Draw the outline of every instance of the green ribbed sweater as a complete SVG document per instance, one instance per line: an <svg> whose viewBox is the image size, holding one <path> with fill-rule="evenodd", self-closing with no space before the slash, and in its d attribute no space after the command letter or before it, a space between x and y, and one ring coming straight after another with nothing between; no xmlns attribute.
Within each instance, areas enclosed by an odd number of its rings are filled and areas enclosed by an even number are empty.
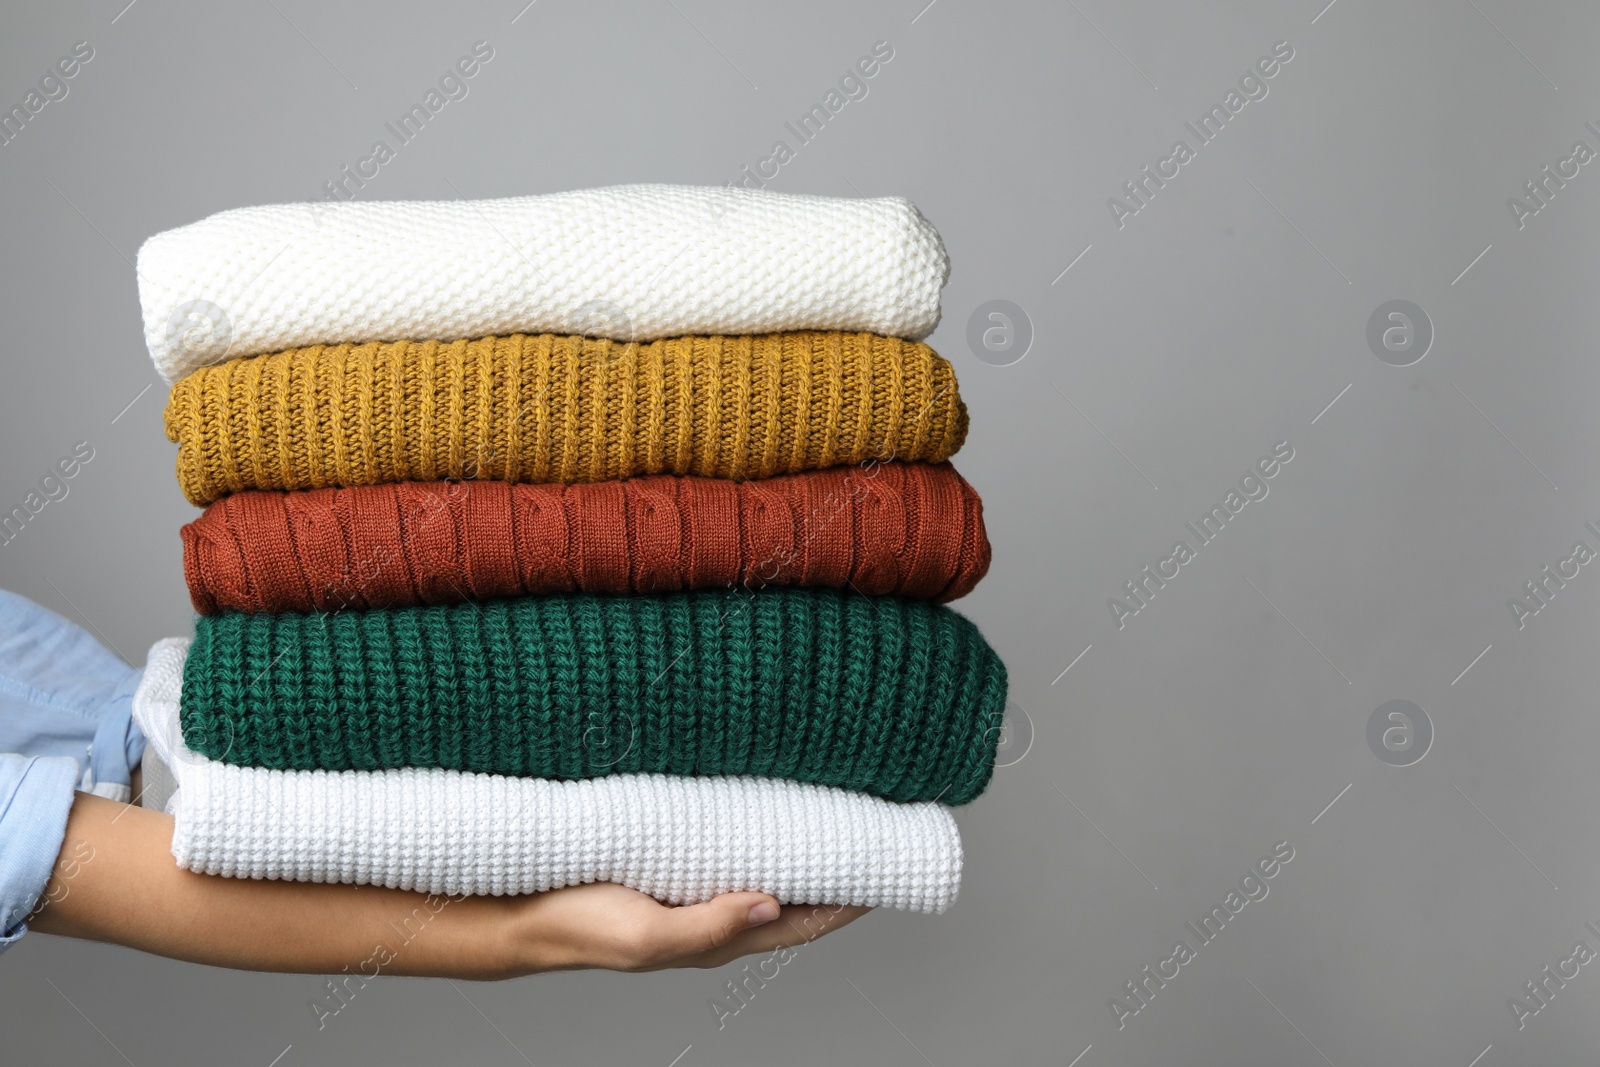
<svg viewBox="0 0 1600 1067"><path fill-rule="evenodd" d="M200 618L184 672L180 714L186 746L215 760L280 769L367 770L411 766L566 779L630 772L772 776L869 792L897 801L969 802L984 789L992 772L1006 700L1006 669L973 624L948 608L921 601L817 589L768 589L629 596L556 595L454 605L316 614L224 614Z"/></svg>

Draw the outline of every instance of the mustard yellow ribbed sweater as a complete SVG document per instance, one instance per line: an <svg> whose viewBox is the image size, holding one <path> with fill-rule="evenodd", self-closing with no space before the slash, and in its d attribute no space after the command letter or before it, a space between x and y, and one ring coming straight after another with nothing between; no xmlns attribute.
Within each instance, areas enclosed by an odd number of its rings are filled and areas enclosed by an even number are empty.
<svg viewBox="0 0 1600 1067"><path fill-rule="evenodd" d="M180 444L176 472L185 495L198 506L243 489L299 489L449 478L479 478L518 482L594 483L647 473L689 474L741 480L884 458L940 463L958 450L968 421L950 365L924 344L862 333L798 332L755 336L692 336L643 344L550 335L315 346L233 361L194 372L174 385L165 414L167 436Z"/></svg>

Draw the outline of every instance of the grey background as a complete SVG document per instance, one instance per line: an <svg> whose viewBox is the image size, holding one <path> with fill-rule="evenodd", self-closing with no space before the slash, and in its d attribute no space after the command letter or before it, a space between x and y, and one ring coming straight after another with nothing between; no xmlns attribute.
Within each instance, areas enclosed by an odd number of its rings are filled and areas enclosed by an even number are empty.
<svg viewBox="0 0 1600 1067"><path fill-rule="evenodd" d="M480 38L496 58L361 194L368 198L492 197L632 181L720 183L754 162L878 39L895 57L772 184L777 190L912 197L942 232L955 265L934 344L956 363L973 428L957 465L984 496L996 560L986 583L960 604L1004 655L1033 747L960 817L969 861L960 903L941 919L881 913L808 948L721 1031L708 1007L730 973L557 974L486 986L391 978L370 986L320 1033L307 1006L319 979L212 971L113 948L32 935L0 960L0 1008L8 1063L275 1063L798 1064L1524 1064L1590 1061L1600 1049L1600 974L1583 971L1519 1034L1507 1002L1600 922L1598 663L1600 574L1587 567L1520 631L1506 601L1600 522L1594 284L1600 165L1586 166L1520 232L1505 202L1600 123L1599 16L1590 6L1489 0L1185 3L809 3L774 6L700 0L583 5L567 0L390 4L109 0L0 14L0 101L9 106L78 39L96 56L0 157L4 388L0 392L0 502L8 509L78 439L97 457L0 557L0 582L90 625L136 663L153 640L190 627L176 528L196 514L179 495L159 417L164 394L144 351L131 257L147 235L238 205L309 199ZM1269 88L1120 230L1105 203L1281 39L1296 51ZM1281 440L1296 458L1120 632L1105 602ZM1297 850L1270 888L1120 1031L1107 1001L1197 922L1276 841ZM1368 314L1393 298L1425 308L1437 333L1427 358L1405 369L1383 364L1365 344ZM1003 369L978 360L965 343L968 315L995 297L1023 307L1035 333L1027 358ZM1394 698L1415 701L1433 721L1433 748L1412 767L1387 766L1364 740L1372 710Z"/></svg>

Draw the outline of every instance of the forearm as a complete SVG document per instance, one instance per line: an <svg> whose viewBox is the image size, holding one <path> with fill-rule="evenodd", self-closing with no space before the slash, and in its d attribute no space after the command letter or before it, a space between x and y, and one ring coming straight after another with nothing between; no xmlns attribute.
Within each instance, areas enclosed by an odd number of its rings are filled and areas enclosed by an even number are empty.
<svg viewBox="0 0 1600 1067"><path fill-rule="evenodd" d="M112 942L183 960L252 970L336 973L343 969L466 977L495 977L539 968L520 933L517 903L509 898L452 899L369 886L325 885L212 877L178 868L170 851L173 821L169 816L80 793L76 795L59 861L43 898L47 902L30 923L33 930Z"/></svg>
<svg viewBox="0 0 1600 1067"><path fill-rule="evenodd" d="M781 950L846 925L869 909L843 906L780 908L772 896L757 892L729 892L697 905L671 908L623 886L597 882L518 897L440 897L375 887L234 879L196 874L179 868L171 855L172 818L79 792L75 797L59 858L30 926L39 931L111 942L182 960L243 969L334 974L344 971L370 978L382 974L488 979L587 966L635 972L680 966L715 967L743 955Z"/></svg>

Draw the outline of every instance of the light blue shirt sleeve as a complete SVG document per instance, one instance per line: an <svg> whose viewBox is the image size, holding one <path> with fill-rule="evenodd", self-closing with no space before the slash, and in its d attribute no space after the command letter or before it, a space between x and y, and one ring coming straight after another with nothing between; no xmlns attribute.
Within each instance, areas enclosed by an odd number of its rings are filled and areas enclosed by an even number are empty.
<svg viewBox="0 0 1600 1067"><path fill-rule="evenodd" d="M85 630L21 596L0 590L0 953L26 931L25 921L46 886L63 840L75 789L128 802L132 770L142 757L146 739L131 718L132 696L142 676Z"/></svg>
<svg viewBox="0 0 1600 1067"><path fill-rule="evenodd" d="M42 894L62 845L79 766L67 757L35 757L6 753L0 755L0 953L26 933L26 921Z"/></svg>

